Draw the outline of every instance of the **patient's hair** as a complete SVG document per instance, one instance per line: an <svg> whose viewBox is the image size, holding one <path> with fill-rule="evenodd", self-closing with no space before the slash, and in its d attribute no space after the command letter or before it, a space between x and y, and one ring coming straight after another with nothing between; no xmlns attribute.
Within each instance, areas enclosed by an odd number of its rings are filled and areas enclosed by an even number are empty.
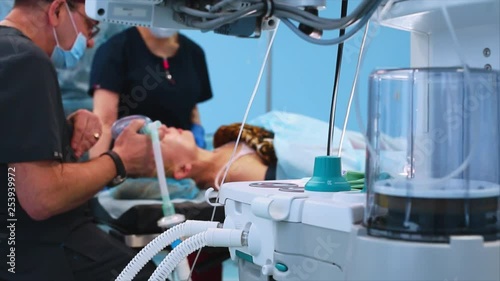
<svg viewBox="0 0 500 281"><path fill-rule="evenodd" d="M165 167L165 176L168 177L173 178L173 176L174 170L172 166L167 166L169 167Z"/></svg>
<svg viewBox="0 0 500 281"><path fill-rule="evenodd" d="M173 178L174 169L173 166L175 166L171 162L164 159L164 166L165 176L168 177Z"/></svg>

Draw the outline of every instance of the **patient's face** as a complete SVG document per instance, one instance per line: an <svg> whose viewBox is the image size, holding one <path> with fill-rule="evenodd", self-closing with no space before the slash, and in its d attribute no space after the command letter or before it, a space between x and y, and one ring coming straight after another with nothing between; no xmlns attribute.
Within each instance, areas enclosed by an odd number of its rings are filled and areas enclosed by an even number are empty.
<svg viewBox="0 0 500 281"><path fill-rule="evenodd" d="M197 146L193 135L191 131L179 129L172 127L163 127L162 130L166 133L161 141L162 153L164 162L170 165L183 165L190 162L194 160L196 156Z"/></svg>

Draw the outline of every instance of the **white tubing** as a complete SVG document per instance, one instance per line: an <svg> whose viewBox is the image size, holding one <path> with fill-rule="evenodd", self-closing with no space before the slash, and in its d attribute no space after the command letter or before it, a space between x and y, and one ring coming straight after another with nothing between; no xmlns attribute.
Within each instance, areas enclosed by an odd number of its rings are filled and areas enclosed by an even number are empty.
<svg viewBox="0 0 500 281"><path fill-rule="evenodd" d="M207 231L196 234L189 238L173 249L160 264L148 280L151 281L163 281L167 279L179 262L186 258L190 254L206 246L223 247L234 247L243 246L245 243L242 238L243 234L243 230L225 229L208 229Z"/></svg>
<svg viewBox="0 0 500 281"><path fill-rule="evenodd" d="M169 216L173 215L173 208L171 203L165 174L163 160L161 152L161 147L159 137L158 128L160 124L159 122L152 122L147 125L150 133L154 155L154 157L159 185L163 203L164 216Z"/></svg>
<svg viewBox="0 0 500 281"><path fill-rule="evenodd" d="M173 249L167 256L160 264L148 280L151 281L165 281L172 272L179 262L185 258L191 253L206 246L206 241L204 236L204 232L195 235L189 238Z"/></svg>
<svg viewBox="0 0 500 281"><path fill-rule="evenodd" d="M174 241L184 236L191 236L198 233L203 232L211 228L217 228L219 223L217 222L189 220L185 222L167 230L154 239L143 248L129 263L122 271L115 281L131 281L146 264L158 253Z"/></svg>
<svg viewBox="0 0 500 281"><path fill-rule="evenodd" d="M190 275L191 271L191 270L188 259L186 258L184 258L175 269L175 273L177 277L176 281L177 280L182 281L191 281Z"/></svg>

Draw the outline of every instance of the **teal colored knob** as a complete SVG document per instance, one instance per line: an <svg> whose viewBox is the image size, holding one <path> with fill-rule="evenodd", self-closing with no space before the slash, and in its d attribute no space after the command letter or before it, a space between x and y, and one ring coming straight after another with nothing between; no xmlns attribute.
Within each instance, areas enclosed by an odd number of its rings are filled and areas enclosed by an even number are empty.
<svg viewBox="0 0 500 281"><path fill-rule="evenodd" d="M324 192L329 192L350 191L351 188L346 179L342 176L341 163L341 158L332 156L319 156L315 158L313 177L309 180L305 186L305 191Z"/></svg>
<svg viewBox="0 0 500 281"><path fill-rule="evenodd" d="M279 263L278 262L275 266L276 269L281 272L285 272L288 271L288 267L285 264Z"/></svg>

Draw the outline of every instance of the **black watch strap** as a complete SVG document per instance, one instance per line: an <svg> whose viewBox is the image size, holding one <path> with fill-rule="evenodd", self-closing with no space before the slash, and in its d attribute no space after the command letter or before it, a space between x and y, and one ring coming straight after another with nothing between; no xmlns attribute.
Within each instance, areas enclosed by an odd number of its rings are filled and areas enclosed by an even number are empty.
<svg viewBox="0 0 500 281"><path fill-rule="evenodd" d="M115 165L117 173L117 176L110 181L110 182L106 185L111 187L114 186L118 185L126 180L127 176L126 170L124 165L119 155L115 152L110 150L100 155L106 155L110 157L113 161Z"/></svg>

